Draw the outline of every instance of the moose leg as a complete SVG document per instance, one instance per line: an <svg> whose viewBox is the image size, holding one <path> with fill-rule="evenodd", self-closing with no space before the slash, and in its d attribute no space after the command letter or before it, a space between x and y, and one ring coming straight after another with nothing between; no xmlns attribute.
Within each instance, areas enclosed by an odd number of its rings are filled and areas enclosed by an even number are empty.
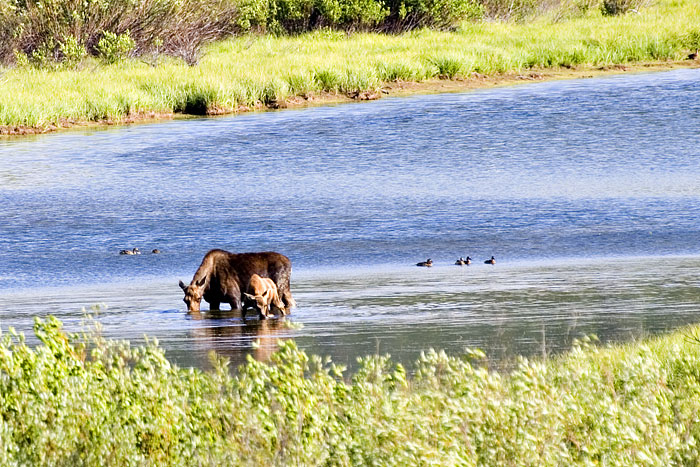
<svg viewBox="0 0 700 467"><path fill-rule="evenodd" d="M219 311L220 309L220 302L215 301L211 301L210 303L209 301L209 310L212 311Z"/></svg>
<svg viewBox="0 0 700 467"><path fill-rule="evenodd" d="M296 306L296 303L292 297L290 289L290 281L291 269L282 269L273 273L270 278L274 281L278 289L278 293L282 300L288 313L291 308Z"/></svg>
<svg viewBox="0 0 700 467"><path fill-rule="evenodd" d="M231 297L228 301L231 307L231 310L243 310L244 313L244 311L240 299L236 297Z"/></svg>
<svg viewBox="0 0 700 467"><path fill-rule="evenodd" d="M292 307L296 307L296 303L294 299L292 297L291 292L288 287L283 293L282 292L281 298L284 303L285 307L284 308L285 314L289 314L289 311L290 313Z"/></svg>

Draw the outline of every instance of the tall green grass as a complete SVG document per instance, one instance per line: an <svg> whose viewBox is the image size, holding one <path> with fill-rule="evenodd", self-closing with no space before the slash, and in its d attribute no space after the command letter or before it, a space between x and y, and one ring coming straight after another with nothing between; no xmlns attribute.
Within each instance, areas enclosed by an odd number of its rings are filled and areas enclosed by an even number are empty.
<svg viewBox="0 0 700 467"><path fill-rule="evenodd" d="M416 362L411 375L388 357L371 356L361 359L354 375L326 360L301 352L292 341L283 342L267 364L250 360L233 376L224 360L215 360L212 372L173 366L155 341L140 347L103 339L98 334L66 335L56 319L35 322L35 333L41 344L31 349L15 332L4 333L0 341L0 465L495 465L695 465L700 457L700 343L689 336L700 332L698 327L644 342L604 348L584 340L565 355L544 361L521 358L510 373L496 373L479 365L483 354L475 350L458 357L430 350Z"/></svg>
<svg viewBox="0 0 700 467"><path fill-rule="evenodd" d="M655 7L642 10L641 14L608 17L595 10L585 17L556 23L543 19L527 24L505 23L466 23L456 32L421 30L398 35L363 33L351 34L323 30L291 37L248 36L227 40L211 46L199 64L191 68L179 60L163 58L157 66L134 59L108 66L88 59L80 69L51 71L27 67L2 70L0 93L0 127L25 126L41 128L72 121L119 120L138 114L178 112L200 114L230 112L242 107L251 108L277 104L291 96L309 96L322 91L353 93L362 90L373 91L390 81L418 81L434 78L470 77L474 72L489 75L535 69L586 66L600 66L683 59L696 47L700 31L700 11L691 0L665 0Z"/></svg>

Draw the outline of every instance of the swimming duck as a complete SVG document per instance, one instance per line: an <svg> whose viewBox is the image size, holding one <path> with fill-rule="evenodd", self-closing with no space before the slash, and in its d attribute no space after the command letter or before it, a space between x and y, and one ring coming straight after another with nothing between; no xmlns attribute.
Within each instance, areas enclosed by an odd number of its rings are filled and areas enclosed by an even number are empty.
<svg viewBox="0 0 700 467"><path fill-rule="evenodd" d="M158 254L162 252L160 250L156 248L157 249L154 249L150 252L153 254Z"/></svg>
<svg viewBox="0 0 700 467"><path fill-rule="evenodd" d="M459 265L461 266L467 264L465 260L461 257L457 260L456 259L455 265Z"/></svg>
<svg viewBox="0 0 700 467"><path fill-rule="evenodd" d="M135 247L131 250L120 250L119 254L122 255L136 255L141 254L139 249Z"/></svg>
<svg viewBox="0 0 700 467"><path fill-rule="evenodd" d="M465 265L470 265L472 261L470 257L468 255L464 261Z"/></svg>
<svg viewBox="0 0 700 467"><path fill-rule="evenodd" d="M493 255L490 259L484 261L485 264L489 264L494 265L496 263L495 258Z"/></svg>
<svg viewBox="0 0 700 467"><path fill-rule="evenodd" d="M427 261L417 263L416 266L423 267L431 267L433 264L432 260L430 258L426 260Z"/></svg>

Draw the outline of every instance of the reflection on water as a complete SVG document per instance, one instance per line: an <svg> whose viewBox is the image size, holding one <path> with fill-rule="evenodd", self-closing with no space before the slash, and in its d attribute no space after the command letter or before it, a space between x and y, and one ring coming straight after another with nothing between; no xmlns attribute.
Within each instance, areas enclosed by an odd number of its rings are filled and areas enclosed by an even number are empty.
<svg viewBox="0 0 700 467"><path fill-rule="evenodd" d="M191 329L194 350L196 354L208 353L213 351L219 356L228 358L234 367L246 362L249 355L259 361L267 361L273 352L278 349L278 342L286 338L289 333L288 323L283 318L262 320L258 319L241 319L240 312L235 311L190 312L189 317L193 320L202 322Z"/></svg>
<svg viewBox="0 0 700 467"><path fill-rule="evenodd" d="M697 321L700 237L700 69L539 84L468 93L381 100L373 103L201 120L178 121L98 131L91 130L0 141L0 261L1 325L29 331L33 317L55 314L74 330L80 324L82 307L105 303L99 317L108 337L139 339L145 334L157 336L171 358L183 365L205 366L210 349L241 362L248 354L265 359L277 338L295 338L303 348L351 365L358 355L389 352L406 364L430 346L458 352L466 346L482 347L497 360L520 353L539 354L567 349L573 339L593 332L606 341L635 338ZM289 318L305 326L301 330L287 329L283 319L262 323L230 315L198 320L185 314L178 280L189 281L205 253L213 247L236 251L281 251L293 260L292 288L300 307ZM135 247L162 254L118 255L119 250ZM469 255L476 260L471 267L454 267L454 259ZM411 266L429 257L436 262L432 269ZM498 262L493 268L482 263L493 254Z"/></svg>

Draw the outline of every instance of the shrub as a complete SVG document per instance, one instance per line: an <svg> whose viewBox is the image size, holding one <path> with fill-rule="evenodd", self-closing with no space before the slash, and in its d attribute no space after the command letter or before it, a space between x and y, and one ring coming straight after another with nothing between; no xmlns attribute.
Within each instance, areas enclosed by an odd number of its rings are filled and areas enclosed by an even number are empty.
<svg viewBox="0 0 700 467"><path fill-rule="evenodd" d="M484 7L476 0L388 0L387 5L391 13L383 29L397 31L406 31L425 27L439 29L453 29L464 21L474 21L484 18Z"/></svg>
<svg viewBox="0 0 700 467"><path fill-rule="evenodd" d="M133 45L131 53L138 55L155 51L183 58L188 64L196 63L203 45L241 30L237 0L0 0L0 60L6 63L11 61L16 50L43 64L66 60L72 63L80 56L79 47L83 47L87 53L98 55L102 53L107 61L119 60L131 38Z"/></svg>
<svg viewBox="0 0 700 467"><path fill-rule="evenodd" d="M96 47L97 52L99 57L103 59L106 63L111 64L116 63L127 58L129 54L133 51L135 44L134 40L130 37L130 33L128 29L125 33L117 34L107 31L99 41Z"/></svg>
<svg viewBox="0 0 700 467"><path fill-rule="evenodd" d="M648 3L648 0L603 0L600 7L603 14L608 16L621 15L633 10L637 11Z"/></svg>
<svg viewBox="0 0 700 467"><path fill-rule="evenodd" d="M520 22L532 16L536 11L541 2L538 0L481 0L487 17L500 20L511 20Z"/></svg>
<svg viewBox="0 0 700 467"><path fill-rule="evenodd" d="M372 29L382 22L389 15L389 11L381 1L371 0L319 0L319 11L322 17L326 17L329 24L346 29L359 29L363 30ZM328 4L334 4L332 8L329 8ZM336 21L331 23L332 18Z"/></svg>
<svg viewBox="0 0 700 467"><path fill-rule="evenodd" d="M268 22L268 31L277 34L286 33L298 33L308 31L312 23L312 13L314 10L314 0L270 0L270 6Z"/></svg>
<svg viewBox="0 0 700 467"><path fill-rule="evenodd" d="M78 65L87 55L86 49L75 36L71 35L64 38L64 39L59 45L59 49L64 65L72 68Z"/></svg>

